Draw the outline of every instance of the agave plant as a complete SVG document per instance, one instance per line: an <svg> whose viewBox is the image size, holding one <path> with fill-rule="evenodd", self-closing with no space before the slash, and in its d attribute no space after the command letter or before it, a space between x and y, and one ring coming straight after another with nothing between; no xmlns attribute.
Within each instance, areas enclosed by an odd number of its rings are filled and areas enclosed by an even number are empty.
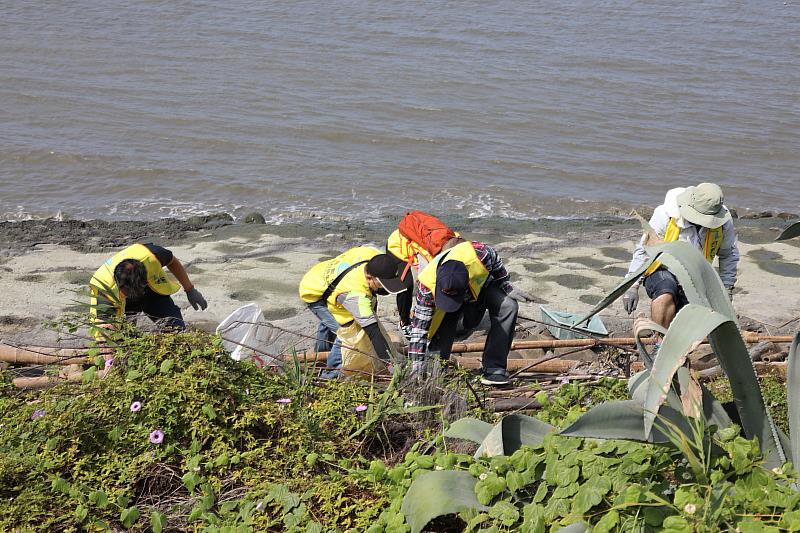
<svg viewBox="0 0 800 533"><path fill-rule="evenodd" d="M791 224L782 230L778 237L774 240L779 241L787 240L795 237L800 236L800 221Z"/></svg>
<svg viewBox="0 0 800 533"><path fill-rule="evenodd" d="M790 457L795 465L800 464L800 371L796 359L800 333L791 347L787 374L790 440L774 423L764 401L746 345L739 331L736 316L727 293L716 271L695 248L688 243L677 241L648 248L650 259L636 273L618 286L578 323L586 321L619 298L656 259L676 275L690 303L679 311L667 331L652 323L646 327L665 335L657 352L651 355L640 338L645 329L637 330L637 344L646 369L630 378L628 385L631 400L607 402L594 407L558 433L562 436L629 440L674 445L676 432L692 436L698 426L692 420L699 420L702 427L728 428L732 423L722 406L706 388L695 379L684 364L689 352L706 337L729 380L744 434L748 439L757 438L764 456L764 466L770 468L781 467ZM476 480L468 473L430 472L414 481L405 497L402 508L413 533L418 533L432 518L468 509L481 509L474 495ZM481 445L475 455L509 455L524 444L539 445L547 434L558 429L532 417L515 414L503 418L496 426L474 419L461 419L450 426L444 436L471 440ZM571 531L583 531L583 525L573 524Z"/></svg>

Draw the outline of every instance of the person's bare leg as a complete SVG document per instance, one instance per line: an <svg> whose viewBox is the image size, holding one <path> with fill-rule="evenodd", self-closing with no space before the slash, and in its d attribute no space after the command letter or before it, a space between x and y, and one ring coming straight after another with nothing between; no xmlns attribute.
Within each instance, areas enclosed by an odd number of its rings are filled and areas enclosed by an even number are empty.
<svg viewBox="0 0 800 533"><path fill-rule="evenodd" d="M676 304L671 294L667 293L659 296L652 300L651 305L651 318L652 320L667 329L676 315Z"/></svg>

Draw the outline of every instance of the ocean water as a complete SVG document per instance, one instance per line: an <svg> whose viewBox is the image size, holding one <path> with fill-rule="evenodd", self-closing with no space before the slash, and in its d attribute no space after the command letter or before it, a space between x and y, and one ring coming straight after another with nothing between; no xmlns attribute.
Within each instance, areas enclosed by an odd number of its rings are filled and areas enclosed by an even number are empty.
<svg viewBox="0 0 800 533"><path fill-rule="evenodd" d="M218 2L177 0L36 2L7 0L0 5L0 220L63 215L77 218L146 219L219 211L241 214L257 209L273 220L314 215L373 218L417 207L440 214L520 218L625 213L633 206L658 204L669 187L714 180L723 186L729 206L800 211L800 1L722 2L666 2L602 1L545 2L317 1L272 2L245 0Z"/></svg>

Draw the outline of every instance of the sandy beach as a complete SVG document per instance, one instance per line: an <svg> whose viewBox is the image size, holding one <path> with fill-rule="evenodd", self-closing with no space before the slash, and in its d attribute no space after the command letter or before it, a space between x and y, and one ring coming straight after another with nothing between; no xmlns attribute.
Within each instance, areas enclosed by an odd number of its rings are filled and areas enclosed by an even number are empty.
<svg viewBox="0 0 800 533"><path fill-rule="evenodd" d="M33 221L0 225L0 340L32 344L53 342L57 336L44 323L80 310L85 297L85 284L96 267L116 250L130 242L154 242L170 248L185 265L194 283L210 303L205 312L192 310L182 292L175 298L189 324L210 331L233 310L251 301L260 305L268 322L299 335L285 341L306 346L302 336L313 332L316 322L296 295L301 275L316 262L331 257L355 244L371 244L381 248L393 222L361 224L343 220L313 220L281 225L237 224L224 215L184 221L120 222ZM466 236L495 245L512 275L512 281L538 298L537 304L521 305L521 315L539 319L538 303L560 311L585 312L625 275L635 241L641 233L634 221L617 218L606 219L518 221L499 219L469 219L458 221ZM791 332L797 323L782 328L778 327L800 315L800 293L796 291L800 270L800 244L797 240L780 243L771 241L786 221L778 218L737 220L741 256L734 305L744 326L770 333ZM628 335L631 322L618 302L601 316L615 336ZM391 332L398 322L394 299L383 298L378 309ZM638 312L648 310L644 294Z"/></svg>

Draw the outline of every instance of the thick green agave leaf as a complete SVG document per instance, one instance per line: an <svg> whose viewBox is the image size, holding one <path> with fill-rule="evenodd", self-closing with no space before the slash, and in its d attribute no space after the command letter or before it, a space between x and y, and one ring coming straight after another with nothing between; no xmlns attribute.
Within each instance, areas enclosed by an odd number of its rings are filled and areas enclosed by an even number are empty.
<svg viewBox="0 0 800 533"><path fill-rule="evenodd" d="M782 230L782 231L775 240L780 241L786 240L800 236L800 221L791 224L787 227Z"/></svg>
<svg viewBox="0 0 800 533"><path fill-rule="evenodd" d="M728 293L719 277L717 270L706 260L702 253L688 242L677 241L647 248L648 254L652 256L659 255L659 260L675 275L683 289L689 303L701 305L709 308L724 315L735 322L737 318Z"/></svg>
<svg viewBox="0 0 800 533"><path fill-rule="evenodd" d="M689 351L695 343L701 341L721 324L728 320L724 315L717 313L706 307L692 304L688 304L678 312L662 342L649 377L643 403L644 413L644 426L645 434L649 434L652 428L656 414L666 398L673 384L673 379L678 369L685 361Z"/></svg>
<svg viewBox="0 0 800 533"><path fill-rule="evenodd" d="M757 376L744 341L736 324L730 320L723 323L709 335L709 342L724 372L728 376L735 403L742 422L742 428L747 438L757 437L760 443L762 452L766 454L765 466L769 468L780 467L786 460L786 453L781 443L780 435L764 402Z"/></svg>
<svg viewBox="0 0 800 533"><path fill-rule="evenodd" d="M798 332L791 346L788 359L787 378L787 395L789 427L791 444L791 459L796 470L800 464L800 404L800 368L797 359L800 343L800 332Z"/></svg>
<svg viewBox="0 0 800 533"><path fill-rule="evenodd" d="M483 511L489 509L479 503L475 491L476 479L467 472L442 470L424 473L415 479L412 483L402 502L401 511L404 515L412 533L418 533L433 519L440 516L458 513L466 510L475 509Z"/></svg>
<svg viewBox="0 0 800 533"><path fill-rule="evenodd" d="M644 417L645 412L642 405L635 400L622 400L602 403L591 409L580 417L572 424L563 430L559 434L563 436L608 439L618 439L657 443L668 443L669 439L655 426L649 433L645 432ZM668 406L663 405L659 411L659 416L664 418L687 433L691 430L682 414Z"/></svg>
<svg viewBox="0 0 800 533"><path fill-rule="evenodd" d="M475 454L476 458L482 456L511 455L523 445L536 446L542 443L545 436L556 429L552 426L536 418L519 414L513 414L505 417L496 425L491 430L481 444Z"/></svg>
<svg viewBox="0 0 800 533"><path fill-rule="evenodd" d="M444 433L444 437L461 439L470 441L481 444L493 428L492 424L470 417L465 417L453 422Z"/></svg>
<svg viewBox="0 0 800 533"><path fill-rule="evenodd" d="M618 285L604 298L585 316L578 320L575 324L575 327L590 320L595 315L610 305L625 293L649 267L656 258L648 260L635 272L631 276L626 278Z"/></svg>

